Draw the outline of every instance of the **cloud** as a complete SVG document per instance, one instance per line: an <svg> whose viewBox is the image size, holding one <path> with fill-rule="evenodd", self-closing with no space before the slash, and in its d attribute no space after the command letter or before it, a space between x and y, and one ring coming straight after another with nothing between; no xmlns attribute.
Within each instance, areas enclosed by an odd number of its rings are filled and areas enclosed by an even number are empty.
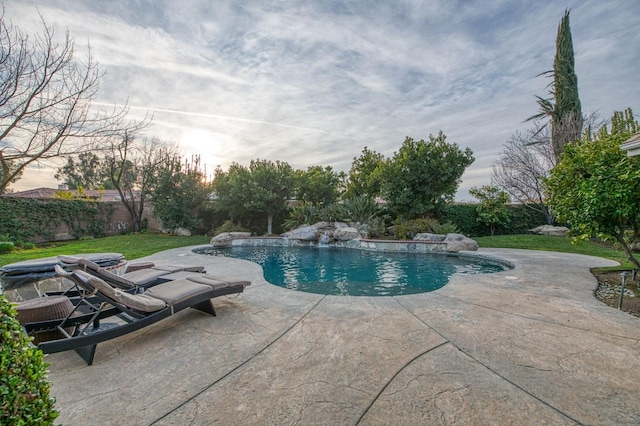
<svg viewBox="0 0 640 426"><path fill-rule="evenodd" d="M443 129L449 140L472 148L476 160L463 177L459 198L466 199L469 186L489 184L490 167L511 133L528 126L523 120L536 113L535 95L546 95L548 81L535 76L552 67L557 27L565 6L552 1L528 2L463 0L378 2L348 1L305 2L292 0L259 2L194 0L186 2L154 1L69 2L61 0L6 1L6 15L35 32L39 26L36 5L47 21L61 30L67 26L80 48L89 39L94 56L106 69L96 105L128 102L134 115L155 110L154 123L147 133L179 143L187 154L200 154L211 170L217 163L225 167L234 161L245 164L255 157L286 161L298 168L319 164L346 171L365 145L388 156L399 148L406 135L420 140ZM636 74L640 58L635 52L640 41L640 5L622 0L606 2L570 0L571 22L583 111L600 110L605 117L630 105L640 112Z"/></svg>

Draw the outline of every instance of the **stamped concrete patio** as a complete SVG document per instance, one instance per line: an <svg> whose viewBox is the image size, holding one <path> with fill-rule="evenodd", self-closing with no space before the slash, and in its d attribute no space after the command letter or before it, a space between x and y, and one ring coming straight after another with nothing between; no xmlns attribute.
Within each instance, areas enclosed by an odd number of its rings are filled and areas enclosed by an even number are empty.
<svg viewBox="0 0 640 426"><path fill-rule="evenodd" d="M99 345L93 366L88 367L73 351L47 356L61 423L68 425L105 424L149 425L153 424L242 425L256 424L399 425L476 424L640 424L640 320L601 303L592 296L597 284L588 268L615 264L611 261L587 256L520 250L480 250L510 260L517 268L497 274L455 277L446 287L431 293L394 297L352 297L324 296L287 290L265 283L259 266L242 260L196 255L188 249L175 249L144 259L206 266L211 274L234 275L254 281L242 296L213 299L219 316L213 317L190 309L138 332Z"/></svg>

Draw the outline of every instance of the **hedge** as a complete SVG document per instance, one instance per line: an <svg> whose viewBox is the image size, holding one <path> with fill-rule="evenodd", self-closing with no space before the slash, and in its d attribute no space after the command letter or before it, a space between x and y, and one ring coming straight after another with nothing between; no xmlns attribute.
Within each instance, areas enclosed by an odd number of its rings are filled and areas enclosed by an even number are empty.
<svg viewBox="0 0 640 426"><path fill-rule="evenodd" d="M0 346L0 399L3 425L51 425L59 413L54 408L55 399L50 398L50 384L47 380L46 371L47 364L43 361L44 355L41 350L30 344L31 338L27 337L16 317L16 311L12 304L0 293L0 331L2 338Z"/></svg>
<svg viewBox="0 0 640 426"><path fill-rule="evenodd" d="M491 235L490 228L478 221L477 208L478 204L466 203L462 204L449 204L444 207L438 219L442 222L450 222L456 225L461 233L472 237L485 236ZM514 234L521 234L525 233L530 229L542 225L547 224L547 220L544 214L535 210L528 206L520 204L506 205L506 207L510 212L510 218L508 222L501 226L497 226L495 230L495 235Z"/></svg>

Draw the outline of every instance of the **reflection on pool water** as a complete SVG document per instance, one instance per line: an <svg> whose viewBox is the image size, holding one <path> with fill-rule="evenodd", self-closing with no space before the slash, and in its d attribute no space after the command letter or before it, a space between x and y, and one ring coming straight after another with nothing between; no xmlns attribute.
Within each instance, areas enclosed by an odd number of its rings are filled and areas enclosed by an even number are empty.
<svg viewBox="0 0 640 426"><path fill-rule="evenodd" d="M503 264L482 259L443 255L416 253L379 252L330 247L249 247L238 246L226 248L207 248L198 250L198 253L244 259L254 262L262 266L265 279L270 283L293 290L322 294L362 296L389 296L429 292L443 287L454 274L473 274L497 272L509 269Z"/></svg>

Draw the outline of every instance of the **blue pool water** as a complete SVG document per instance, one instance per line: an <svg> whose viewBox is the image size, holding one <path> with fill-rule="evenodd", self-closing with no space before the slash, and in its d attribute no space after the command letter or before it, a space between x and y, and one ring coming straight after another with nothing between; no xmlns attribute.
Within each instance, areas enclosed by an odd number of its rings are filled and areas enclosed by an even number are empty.
<svg viewBox="0 0 640 426"><path fill-rule="evenodd" d="M322 294L362 296L388 296L420 293L432 291L443 287L454 274L473 274L497 272L509 269L504 265L484 260L443 255L412 253L399 253L377 252L331 247L231 247L199 249L199 253L245 259L262 265L265 279L270 283L293 290Z"/></svg>

